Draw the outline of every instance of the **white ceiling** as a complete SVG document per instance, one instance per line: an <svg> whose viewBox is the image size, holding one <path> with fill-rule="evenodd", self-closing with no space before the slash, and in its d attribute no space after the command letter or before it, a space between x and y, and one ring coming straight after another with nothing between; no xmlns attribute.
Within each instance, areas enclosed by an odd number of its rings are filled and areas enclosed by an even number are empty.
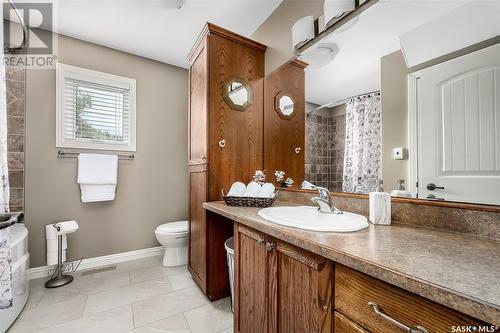
<svg viewBox="0 0 500 333"><path fill-rule="evenodd" d="M360 15L358 22L349 29L340 33L335 33L325 39L325 42L332 42L338 45L339 52L332 62L320 68L307 67L306 72L306 101L322 105L341 101L349 97L373 91L380 90L380 57L400 49L399 36L404 33L415 28L464 4L464 0L447 1L431 0L382 0Z"/></svg>
<svg viewBox="0 0 500 333"><path fill-rule="evenodd" d="M182 67L188 67L186 56L207 20L244 36L250 36L276 8L282 0L185 0L181 9L177 9L177 0L54 0L57 4L58 19L56 31L62 34L174 65Z"/></svg>

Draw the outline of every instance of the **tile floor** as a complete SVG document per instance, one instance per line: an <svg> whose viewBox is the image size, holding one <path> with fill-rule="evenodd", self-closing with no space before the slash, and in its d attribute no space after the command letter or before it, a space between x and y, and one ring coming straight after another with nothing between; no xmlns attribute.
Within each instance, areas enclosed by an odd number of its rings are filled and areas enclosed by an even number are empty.
<svg viewBox="0 0 500 333"><path fill-rule="evenodd" d="M74 274L75 278L73 282L66 286L54 289L44 289L44 279L31 280L31 292L26 307L7 333L108 333L131 332L135 333L188 332L225 333L232 332L233 318L230 308L230 299L226 298L212 303L207 299L195 284L185 266L174 268L166 268L161 265L161 256L127 262L95 271L83 271Z"/></svg>

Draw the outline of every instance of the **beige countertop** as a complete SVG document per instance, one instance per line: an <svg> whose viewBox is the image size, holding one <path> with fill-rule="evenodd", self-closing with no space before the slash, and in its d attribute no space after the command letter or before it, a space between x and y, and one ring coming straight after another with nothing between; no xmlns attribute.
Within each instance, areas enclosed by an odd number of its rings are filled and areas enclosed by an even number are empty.
<svg viewBox="0 0 500 333"><path fill-rule="evenodd" d="M223 202L204 203L204 208L240 223L307 250L444 305L500 327L500 242L482 239L463 234L401 225L377 226L370 224L369 228L354 233L335 233L313 232L279 225L265 220L256 214L261 208L229 207Z"/></svg>

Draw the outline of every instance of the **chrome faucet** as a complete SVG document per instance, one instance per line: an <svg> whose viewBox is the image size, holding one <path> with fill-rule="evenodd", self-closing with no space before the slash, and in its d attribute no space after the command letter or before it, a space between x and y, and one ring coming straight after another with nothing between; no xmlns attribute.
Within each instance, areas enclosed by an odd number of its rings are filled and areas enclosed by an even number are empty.
<svg viewBox="0 0 500 333"><path fill-rule="evenodd" d="M318 210L323 213L336 214L343 214L343 212L339 209L335 207L331 199L330 192L327 188L316 186L312 186L312 188L317 190L319 192L319 196L311 198L312 201L319 205L319 206Z"/></svg>

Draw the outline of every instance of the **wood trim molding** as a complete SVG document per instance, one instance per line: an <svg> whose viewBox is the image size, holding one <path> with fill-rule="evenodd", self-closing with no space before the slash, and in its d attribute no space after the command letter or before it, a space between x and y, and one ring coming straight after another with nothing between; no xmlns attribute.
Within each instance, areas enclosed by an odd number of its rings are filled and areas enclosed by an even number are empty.
<svg viewBox="0 0 500 333"><path fill-rule="evenodd" d="M290 64L300 68L305 69L309 64L301 60L297 59L292 59L294 60L290 61Z"/></svg>
<svg viewBox="0 0 500 333"><path fill-rule="evenodd" d="M391 197L391 203L399 203L420 205L460 209L491 212L500 213L500 205L492 205L473 203L460 202L442 201L437 201L413 198ZM337 197L344 197L356 199L368 199L368 195L366 194L349 193L341 192L332 192L330 196ZM310 194L314 194L318 192L314 190L309 190L294 188L279 188L279 190L284 191L303 193Z"/></svg>
<svg viewBox="0 0 500 333"><path fill-rule="evenodd" d="M207 22L202 31L198 37L192 48L188 54L187 58L191 61L192 58L198 46L207 35L214 34L218 35L249 47L261 52L265 52L267 46L265 45L235 33L209 22Z"/></svg>
<svg viewBox="0 0 500 333"><path fill-rule="evenodd" d="M293 246L281 241L275 240L276 246L276 250L310 267L315 270L320 271L323 267L326 262L325 258L321 257L297 247Z"/></svg>
<svg viewBox="0 0 500 333"><path fill-rule="evenodd" d="M471 203L459 202L441 201L437 201L421 199L412 198L392 197L391 201L394 203L402 203L420 205L432 206L448 208L464 209L469 210L484 211L491 212L500 213L500 206L496 205L492 205Z"/></svg>
<svg viewBox="0 0 500 333"><path fill-rule="evenodd" d="M264 240L266 239L265 235L259 232L252 229L246 227L242 225L238 225L238 232L239 232L257 241L260 240Z"/></svg>

